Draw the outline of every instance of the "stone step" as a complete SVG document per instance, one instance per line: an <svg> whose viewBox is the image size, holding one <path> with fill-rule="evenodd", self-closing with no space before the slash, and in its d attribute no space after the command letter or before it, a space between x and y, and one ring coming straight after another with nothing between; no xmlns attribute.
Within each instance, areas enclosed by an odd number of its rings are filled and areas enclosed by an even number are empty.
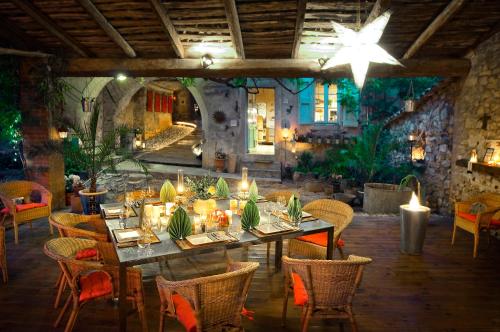
<svg viewBox="0 0 500 332"><path fill-rule="evenodd" d="M281 179L281 170L279 169L261 169L249 168L248 170L248 174L249 178L264 178L277 179Z"/></svg>

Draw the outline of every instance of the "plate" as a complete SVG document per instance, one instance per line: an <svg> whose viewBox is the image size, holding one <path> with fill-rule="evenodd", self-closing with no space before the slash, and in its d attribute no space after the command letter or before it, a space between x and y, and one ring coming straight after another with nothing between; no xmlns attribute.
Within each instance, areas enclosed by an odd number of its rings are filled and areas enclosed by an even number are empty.
<svg viewBox="0 0 500 332"><path fill-rule="evenodd" d="M208 244L222 242L235 240L230 236L229 236L223 231L219 231L217 232L205 233L187 236L186 239L191 245L195 246Z"/></svg>
<svg viewBox="0 0 500 332"><path fill-rule="evenodd" d="M113 230L113 232L118 243L137 241L142 235L142 230L139 228L130 228L128 229L117 229Z"/></svg>
<svg viewBox="0 0 500 332"><path fill-rule="evenodd" d="M258 231L264 234L270 234L284 232L293 231L299 229L285 223L270 223L272 224L268 224L258 225L256 228Z"/></svg>

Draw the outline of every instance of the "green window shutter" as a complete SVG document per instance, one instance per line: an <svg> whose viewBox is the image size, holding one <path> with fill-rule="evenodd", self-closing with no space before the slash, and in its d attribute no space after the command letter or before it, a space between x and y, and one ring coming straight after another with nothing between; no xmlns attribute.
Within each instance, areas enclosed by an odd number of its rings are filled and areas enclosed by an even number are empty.
<svg viewBox="0 0 500 332"><path fill-rule="evenodd" d="M298 115L299 124L310 124L314 122L314 91L315 85L313 82L310 86L299 93L299 117ZM305 84L309 84L315 79L311 78L306 78L308 79L303 79Z"/></svg>

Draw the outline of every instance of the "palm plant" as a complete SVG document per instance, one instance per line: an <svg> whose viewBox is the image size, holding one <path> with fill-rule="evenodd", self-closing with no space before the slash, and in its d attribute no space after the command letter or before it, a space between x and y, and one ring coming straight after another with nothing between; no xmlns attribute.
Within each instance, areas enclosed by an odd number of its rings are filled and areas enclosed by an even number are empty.
<svg viewBox="0 0 500 332"><path fill-rule="evenodd" d="M75 121L62 120L63 124L69 128L73 133L74 137L79 138L80 146L78 149L69 149L65 151L66 156L79 165L81 169L86 170L90 181L89 192L93 193L97 192L97 180L100 173L105 172L109 170L113 171L116 169L116 165L126 160L129 160L137 164L147 175L148 171L144 164L134 158L133 154L129 152L123 152L120 148L116 143L121 134L127 128L123 126L118 127L104 134L99 141L97 135L99 118L101 111L101 107L97 104L92 111L90 117L89 122L85 121L81 124ZM122 152L119 156L117 156L118 152Z"/></svg>

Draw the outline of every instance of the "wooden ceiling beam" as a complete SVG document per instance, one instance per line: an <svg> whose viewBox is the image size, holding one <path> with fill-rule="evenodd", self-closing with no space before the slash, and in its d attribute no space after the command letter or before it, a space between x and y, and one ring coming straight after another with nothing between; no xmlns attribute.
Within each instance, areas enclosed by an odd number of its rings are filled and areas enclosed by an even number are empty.
<svg viewBox="0 0 500 332"><path fill-rule="evenodd" d="M36 51L29 51L16 49L0 47L0 55L13 55L27 57L48 57L52 56L52 54Z"/></svg>
<svg viewBox="0 0 500 332"><path fill-rule="evenodd" d="M236 5L235 0L224 0L224 3L226 15L230 32L235 49L237 57L242 58L240 59L245 59L245 55L243 42L239 19Z"/></svg>
<svg viewBox="0 0 500 332"><path fill-rule="evenodd" d="M391 2L390 0L377 0L374 4L371 11L364 24L368 24L369 23L389 9Z"/></svg>
<svg viewBox="0 0 500 332"><path fill-rule="evenodd" d="M403 56L403 59L409 59L419 51L423 46L434 34L437 31L449 21L452 17L462 6L465 2L465 0L452 0L446 7L427 27L419 36L408 49Z"/></svg>
<svg viewBox="0 0 500 332"><path fill-rule="evenodd" d="M77 41L68 34L60 27L50 18L46 15L30 1L26 0L11 0L16 6L22 10L47 30L72 49L78 54L83 57L88 57L92 54L87 50Z"/></svg>
<svg viewBox="0 0 500 332"><path fill-rule="evenodd" d="M130 59L117 59L113 58L89 59L82 58L69 60L66 76L113 76L117 72L125 72L130 76L141 77L315 77L328 78L351 77L351 71L349 66L343 66L330 69L326 71L321 70L317 61L313 59L249 59L245 60L237 59L215 59L213 64L205 70L198 59L146 59L142 58ZM376 77L404 77L427 76L458 77L466 75L470 67L470 60L452 58L450 59L414 59L400 60L403 66L394 66L379 64L371 64L367 76Z"/></svg>
<svg viewBox="0 0 500 332"><path fill-rule="evenodd" d="M110 23L93 3L91 0L77 0L80 4L93 18L96 22L110 38L112 40L123 50L126 55L132 58L136 57L136 54L134 50L130 45L124 38Z"/></svg>
<svg viewBox="0 0 500 332"><path fill-rule="evenodd" d="M165 7L157 0L149 0L152 6L154 11L160 20L163 28L165 31L176 54L181 59L185 57L185 51L181 41L177 32L174 25L168 15Z"/></svg>
<svg viewBox="0 0 500 332"><path fill-rule="evenodd" d="M294 40L293 39L292 53L291 58L298 58L303 30L304 25L307 0L297 0L297 16L295 25Z"/></svg>
<svg viewBox="0 0 500 332"><path fill-rule="evenodd" d="M478 37L474 43L468 50L465 55L469 55L470 53L475 51L479 45L497 33L500 32L500 21L499 21L489 29L486 33L482 34Z"/></svg>

